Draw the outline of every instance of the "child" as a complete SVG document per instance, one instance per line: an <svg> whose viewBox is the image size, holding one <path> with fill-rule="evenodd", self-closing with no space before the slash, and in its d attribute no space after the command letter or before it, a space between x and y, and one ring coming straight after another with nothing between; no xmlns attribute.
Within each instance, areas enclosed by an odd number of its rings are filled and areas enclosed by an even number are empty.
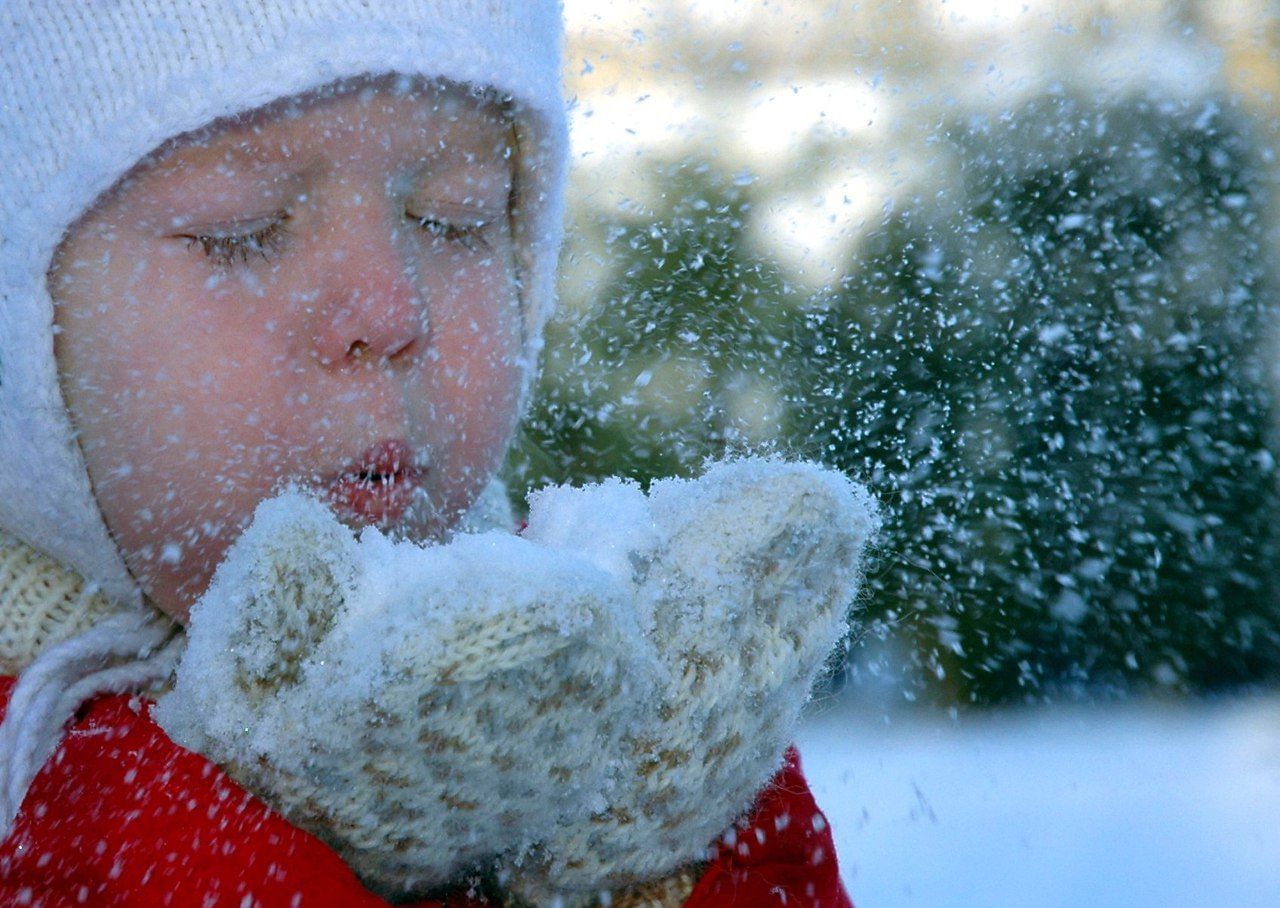
<svg viewBox="0 0 1280 908"><path fill-rule="evenodd" d="M485 491L513 431L550 305L568 150L560 90L560 9L551 0L283 0L186 4L163 0L19 0L0 15L0 63L4 94L0 338L0 661L17 682L0 735L0 805L8 834L0 850L0 890L5 904L382 905L327 845L290 823L199 755L175 745L132 692L166 681L184 644L180 626L258 504L288 481L317 490L348 525L373 524L409 538L437 539L502 496ZM703 859L612 894L612 904L845 904L830 837L791 755L748 819ZM493 880L464 874L429 904L495 904L510 899Z"/></svg>

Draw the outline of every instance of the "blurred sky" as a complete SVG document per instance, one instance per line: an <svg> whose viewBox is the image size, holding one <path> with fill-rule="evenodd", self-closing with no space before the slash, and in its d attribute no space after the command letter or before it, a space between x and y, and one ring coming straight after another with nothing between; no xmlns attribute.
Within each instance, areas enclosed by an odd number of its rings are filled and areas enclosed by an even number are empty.
<svg viewBox="0 0 1280 908"><path fill-rule="evenodd" d="M664 188L641 165L646 156L688 153L714 161L764 190L769 202L758 209L751 236L765 254L788 267L791 278L818 289L831 278L884 211L929 187L935 126L954 107L1004 109L1055 84L1107 95L1157 83L1164 95L1195 94L1216 83L1245 98L1265 123L1280 111L1274 90L1280 85L1280 11L1275 0L869 0L650 0L613 4L567 0L567 84L574 101L573 132L576 165L570 198L577 208L655 205ZM587 306L601 266L600 256L571 256L564 288L567 308Z"/></svg>

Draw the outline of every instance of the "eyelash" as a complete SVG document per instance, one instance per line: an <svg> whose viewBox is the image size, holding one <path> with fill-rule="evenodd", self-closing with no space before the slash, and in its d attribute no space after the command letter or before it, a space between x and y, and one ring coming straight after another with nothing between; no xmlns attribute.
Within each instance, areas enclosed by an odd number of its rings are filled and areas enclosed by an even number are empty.
<svg viewBox="0 0 1280 908"><path fill-rule="evenodd" d="M247 264L251 257L260 256L264 262L278 251L289 233L287 222L288 216L284 215L256 231L244 234L221 235L182 234L178 235L187 241L188 248L199 246L203 252L212 262L221 267L237 264Z"/></svg>
<svg viewBox="0 0 1280 908"><path fill-rule="evenodd" d="M459 225L428 217L409 216L421 229L433 237L460 244L469 251L474 251L479 248L489 250L490 244L484 232L489 225L488 221L463 225Z"/></svg>
<svg viewBox="0 0 1280 908"><path fill-rule="evenodd" d="M265 261L278 252L290 233L287 225L288 215L284 214L258 230L249 233L225 235L179 234L179 238L186 240L188 248L199 247L207 258L220 267L247 264L255 255ZM464 225L458 225L430 217L420 217L409 213L408 218L429 236L459 244L469 251L490 248L490 243L484 232L489 225L488 221Z"/></svg>

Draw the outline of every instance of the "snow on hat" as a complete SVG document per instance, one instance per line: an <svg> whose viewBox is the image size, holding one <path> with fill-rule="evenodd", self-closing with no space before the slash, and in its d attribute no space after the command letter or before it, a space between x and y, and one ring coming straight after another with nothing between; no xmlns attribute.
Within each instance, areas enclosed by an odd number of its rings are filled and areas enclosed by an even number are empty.
<svg viewBox="0 0 1280 908"><path fill-rule="evenodd" d="M522 151L519 250L530 363L537 356L543 324L551 308L567 160L567 133L560 75L562 27L558 0L121 0L9 0L0 6L0 370L0 527L79 572L117 601L137 603L141 595L105 525L61 394L53 348L54 312L45 276L66 229L131 167L166 140L224 117L353 76L394 72L485 86L510 97Z"/></svg>

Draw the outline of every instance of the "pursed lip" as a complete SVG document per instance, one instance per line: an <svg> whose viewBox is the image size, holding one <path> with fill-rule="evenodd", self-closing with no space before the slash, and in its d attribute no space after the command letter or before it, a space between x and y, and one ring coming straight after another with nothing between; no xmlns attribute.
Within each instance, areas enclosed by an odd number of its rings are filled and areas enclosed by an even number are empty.
<svg viewBox="0 0 1280 908"><path fill-rule="evenodd" d="M324 491L336 507L363 522L384 525L394 524L400 521L426 479L427 469L416 464L412 448L401 439L389 439L377 443L366 450L356 461L344 468L324 486Z"/></svg>

